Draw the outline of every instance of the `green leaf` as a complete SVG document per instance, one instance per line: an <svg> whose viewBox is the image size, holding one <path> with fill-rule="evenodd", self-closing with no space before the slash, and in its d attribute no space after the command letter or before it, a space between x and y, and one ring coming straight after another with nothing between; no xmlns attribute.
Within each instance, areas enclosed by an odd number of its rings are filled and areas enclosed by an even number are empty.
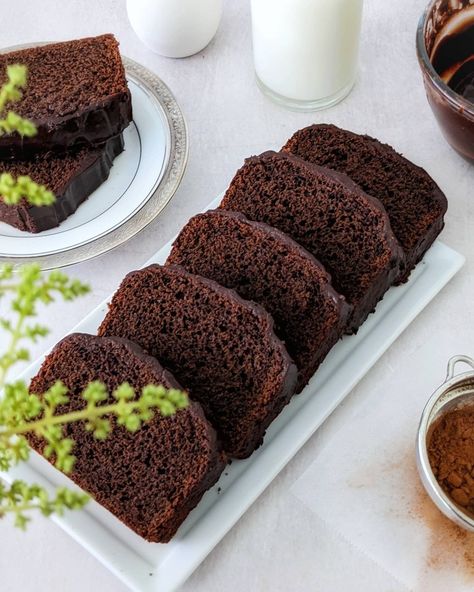
<svg viewBox="0 0 474 592"><path fill-rule="evenodd" d="M121 401L121 400L125 401L129 401L135 398L135 390L131 387L129 383L123 383L114 391L113 396L116 400Z"/></svg>
<svg viewBox="0 0 474 592"><path fill-rule="evenodd" d="M51 205L55 200L54 194L44 186L36 183L28 176L20 176L15 180L11 174L7 172L0 173L0 194L4 202L8 205L16 205L23 199L35 206L44 206ZM28 132L28 127L24 120L13 118L11 112L6 120L0 120L0 130L11 132L15 128L11 125L14 121L17 130L23 130L22 135L30 135Z"/></svg>
<svg viewBox="0 0 474 592"><path fill-rule="evenodd" d="M15 522L14 523L16 527L24 531L25 530L30 519L27 517L22 513L17 513L15 518Z"/></svg>
<svg viewBox="0 0 474 592"><path fill-rule="evenodd" d="M104 384L98 381L94 381L89 384L86 388L83 393L83 398L91 405L95 405L100 402L104 401L108 399L108 395L107 390Z"/></svg>
<svg viewBox="0 0 474 592"><path fill-rule="evenodd" d="M27 81L27 73L28 71L26 65L16 64L12 64L7 66L7 76L8 80L13 86L21 88L25 88Z"/></svg>
<svg viewBox="0 0 474 592"><path fill-rule="evenodd" d="M141 426L141 422L140 418L136 415L130 415L129 417L125 418L124 423L124 425L128 431L132 432L136 432Z"/></svg>
<svg viewBox="0 0 474 592"><path fill-rule="evenodd" d="M44 400L47 402L49 406L54 408L59 405L67 403L70 400L67 394L68 390L64 384L60 381L56 381L54 385L43 395Z"/></svg>

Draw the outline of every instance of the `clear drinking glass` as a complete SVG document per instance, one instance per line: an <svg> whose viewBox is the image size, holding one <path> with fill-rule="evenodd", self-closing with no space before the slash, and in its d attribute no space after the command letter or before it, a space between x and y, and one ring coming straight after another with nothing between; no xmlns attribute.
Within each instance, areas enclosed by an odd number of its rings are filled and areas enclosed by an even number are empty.
<svg viewBox="0 0 474 592"><path fill-rule="evenodd" d="M254 61L258 85L273 100L290 108L301 110L315 110L329 107L339 102L351 91L356 79L363 0L251 0Z"/></svg>

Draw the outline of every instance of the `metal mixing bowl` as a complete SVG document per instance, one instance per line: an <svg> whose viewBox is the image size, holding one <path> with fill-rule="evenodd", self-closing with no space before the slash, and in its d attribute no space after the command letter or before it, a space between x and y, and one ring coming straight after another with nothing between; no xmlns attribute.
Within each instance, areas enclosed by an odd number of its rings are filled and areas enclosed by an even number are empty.
<svg viewBox="0 0 474 592"><path fill-rule="evenodd" d="M463 528L474 532L474 518L464 512L462 508L450 499L440 486L431 468L428 456L428 444L431 434L431 429L434 423L441 415L450 410L461 408L468 405L474 405L474 359L463 355L459 355L449 359L446 380L433 394L426 405L422 415L418 431L416 448L418 469L423 484L430 497L443 514ZM459 363L468 364L473 370L455 375L455 366Z"/></svg>

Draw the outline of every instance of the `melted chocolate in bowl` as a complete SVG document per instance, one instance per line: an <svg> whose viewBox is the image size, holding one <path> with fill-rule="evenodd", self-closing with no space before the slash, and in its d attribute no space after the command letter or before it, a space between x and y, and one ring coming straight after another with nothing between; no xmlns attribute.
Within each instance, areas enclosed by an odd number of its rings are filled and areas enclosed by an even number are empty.
<svg viewBox="0 0 474 592"><path fill-rule="evenodd" d="M474 58L471 58L470 60L462 64L450 80L449 85L453 90L468 100L474 103Z"/></svg>
<svg viewBox="0 0 474 592"><path fill-rule="evenodd" d="M474 103L474 5L457 13L449 19L437 37L430 56L431 63L443 81L453 90L467 100Z"/></svg>
<svg viewBox="0 0 474 592"><path fill-rule="evenodd" d="M429 6L419 26L417 41L418 55L423 73L426 91L429 103L448 142L464 157L474 162L474 5L470 5L470 0L433 0Z"/></svg>

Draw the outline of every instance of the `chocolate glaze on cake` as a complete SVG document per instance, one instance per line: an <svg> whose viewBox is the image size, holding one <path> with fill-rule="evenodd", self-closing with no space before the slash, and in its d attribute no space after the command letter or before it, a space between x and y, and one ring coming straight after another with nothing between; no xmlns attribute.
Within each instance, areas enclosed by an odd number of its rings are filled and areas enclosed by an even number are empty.
<svg viewBox="0 0 474 592"><path fill-rule="evenodd" d="M107 179L115 157L123 151L123 137L119 135L109 140L103 146L93 149L83 148L76 152L35 154L31 160L0 162L0 173L6 171L12 174L15 178L21 175L28 175L37 183L45 186L55 194L56 200L51 206L33 206L24 199L16 206L6 205L0 194L0 220L23 231L36 233L56 227L76 210L88 197L96 189Z"/></svg>
<svg viewBox="0 0 474 592"><path fill-rule="evenodd" d="M113 430L105 441L96 440L81 422L65 425L65 436L74 440L73 454L77 458L70 478L138 534L149 541L163 543L169 541L190 511L195 507L206 490L217 481L225 465L225 459L216 438L216 433L205 417L199 404L191 401L188 407L167 418L158 413L138 431L133 433L118 425L115 418L111 418ZM80 394L90 381L99 380L106 384L110 392L122 383L127 382L138 391L148 384L163 385L168 388L181 388L172 375L161 367L157 360L148 356L137 346L124 340L97 337L83 334L73 334L61 341L47 357L30 387L30 392L42 394L59 379L69 388L70 402L58 408L58 414L81 409L86 404ZM44 447L44 441L31 435L28 442L40 453ZM104 405L113 401L112 396Z"/></svg>
<svg viewBox="0 0 474 592"><path fill-rule="evenodd" d="M282 149L308 161L346 174L367 193L380 200L388 213L393 231L405 252L405 261L402 266L398 282L406 281L411 271L431 245L444 227L444 216L447 210L447 199L433 180L426 172L403 157L392 148L368 136L363 136L329 125L320 124L311 126L296 132Z"/></svg>
<svg viewBox="0 0 474 592"><path fill-rule="evenodd" d="M252 300L263 306L275 319L276 333L286 344L289 353L299 368L298 392L302 390L332 347L337 342L344 330L350 310L344 298L337 293L330 284L330 277L319 262L301 246L283 233L265 224L250 221L241 213L215 210L196 216L189 221L175 241L167 263L179 264L192 273L212 279L226 287L234 289L245 299Z"/></svg>
<svg viewBox="0 0 474 592"><path fill-rule="evenodd" d="M6 65L20 63L28 66L28 83L22 99L14 105L15 112L37 124L38 132L33 138L21 137L17 133L0 136L0 158L27 158L32 152L53 150L63 151L75 145L97 145L122 132L132 120L131 96L127 84L117 42L112 34L46 45L12 52L0 56L0 85L6 78Z"/></svg>
<svg viewBox="0 0 474 592"><path fill-rule="evenodd" d="M222 209L240 211L252 220L264 222L279 229L289 235L321 261L331 275L334 287L355 307L346 331L354 333L371 312L398 275L403 253L392 232L387 214L379 201L367 195L346 176L307 162L293 155L269 151L246 160L244 166L237 172L221 204Z"/></svg>
<svg viewBox="0 0 474 592"><path fill-rule="evenodd" d="M246 459L261 443L267 427L289 401L296 385L297 371L284 346L273 331L273 320L267 312L256 304L243 300L232 290L226 289L215 282L186 272L182 267L174 265L164 266L153 265L127 275L112 300L109 311L99 330L99 335L124 337L133 340L161 361L190 393L191 397L201 403L208 418L216 429L229 456Z"/></svg>

